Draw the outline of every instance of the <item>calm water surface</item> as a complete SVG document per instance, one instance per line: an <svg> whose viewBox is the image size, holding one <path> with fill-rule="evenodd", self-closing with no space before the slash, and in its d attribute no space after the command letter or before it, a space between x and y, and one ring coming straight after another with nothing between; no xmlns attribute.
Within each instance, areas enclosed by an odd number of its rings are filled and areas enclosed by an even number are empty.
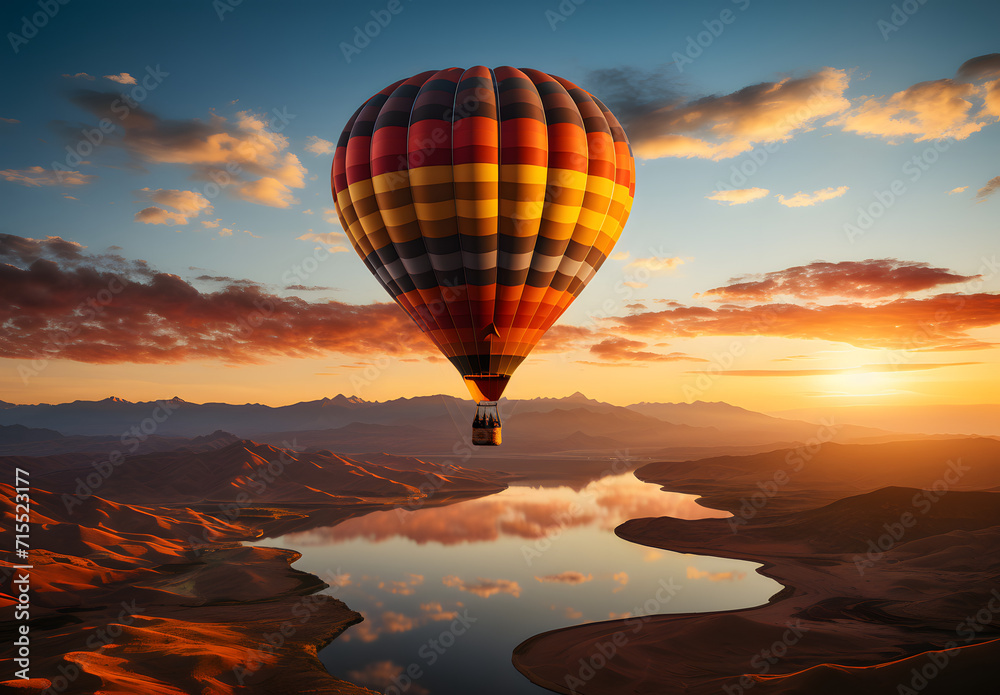
<svg viewBox="0 0 1000 695"><path fill-rule="evenodd" d="M414 695L460 693L501 694L550 692L532 684L511 666L512 648L532 635L560 627L633 615L734 609L761 604L782 587L754 572L757 563L654 550L619 539L612 530L626 519L665 515L687 519L729 516L697 505L694 496L664 492L628 473L599 479L578 490L567 486L549 487L514 486L501 493L444 507L377 512L330 527L268 540L258 545L292 548L304 554L294 567L316 574L332 585L326 591L365 616L365 621L350 628L319 654L331 674L384 692ZM675 587L673 596L662 604L653 597L668 597L665 586Z"/></svg>

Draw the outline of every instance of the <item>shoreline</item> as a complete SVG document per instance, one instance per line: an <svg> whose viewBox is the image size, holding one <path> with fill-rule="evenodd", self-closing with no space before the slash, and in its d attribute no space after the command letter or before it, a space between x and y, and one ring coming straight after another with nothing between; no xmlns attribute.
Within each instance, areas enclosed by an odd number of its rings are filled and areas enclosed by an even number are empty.
<svg viewBox="0 0 1000 695"><path fill-rule="evenodd" d="M818 480L842 480L831 462L825 460L776 495L773 504L728 529L726 520L683 521L667 517L629 520L614 529L619 538L652 548L759 562L757 572L785 586L764 605L731 611L654 615L639 621L634 617L558 629L533 636L514 648L512 664L535 684L562 693L656 692L661 693L810 693L838 695L848 691L881 695L904 687L919 693L983 692L1000 651L1000 597L992 605L999 562L994 551L1000 541L1000 493L953 488L922 512L911 510L928 490L889 485L866 491L846 491ZM766 479L776 458L765 455L690 463L653 463L636 472L637 477L668 490L700 495L703 506L739 513L739 500L756 490L745 482ZM962 452L982 465L976 474L996 486L1000 479L996 445L976 451L976 443ZM865 554L866 540L879 537L883 527L909 518L914 522L872 561ZM897 443L895 454L906 454L911 480L921 475L920 451ZM976 630L962 625L965 616L986 616ZM940 461L932 450L923 456L940 470ZM891 480L905 477L891 470L881 477Z"/></svg>

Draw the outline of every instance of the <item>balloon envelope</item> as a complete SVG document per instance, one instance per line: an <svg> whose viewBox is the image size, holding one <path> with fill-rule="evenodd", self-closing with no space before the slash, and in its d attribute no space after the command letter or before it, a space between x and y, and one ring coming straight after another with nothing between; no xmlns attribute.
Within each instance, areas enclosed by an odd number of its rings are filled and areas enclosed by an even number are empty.
<svg viewBox="0 0 1000 695"><path fill-rule="evenodd" d="M568 81L536 70L476 67L425 72L390 85L366 101L349 120L337 144L332 171L332 186L336 209L353 247L384 288L461 373L476 401L498 401L512 374L546 332L584 288L609 255L627 220L634 194L635 163L623 128L600 100Z"/></svg>

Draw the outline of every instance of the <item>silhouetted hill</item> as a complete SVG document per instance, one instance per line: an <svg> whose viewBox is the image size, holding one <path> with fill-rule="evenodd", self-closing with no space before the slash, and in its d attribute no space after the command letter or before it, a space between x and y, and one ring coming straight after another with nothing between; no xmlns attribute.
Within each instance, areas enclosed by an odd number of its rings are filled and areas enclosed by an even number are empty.
<svg viewBox="0 0 1000 695"><path fill-rule="evenodd" d="M303 447L354 453L377 451L417 455L450 453L469 439L474 403L443 394L376 402L339 395L277 407L259 404L191 403L178 398L134 403L118 398L57 404L21 405L0 410L0 425L53 430L65 437L5 446L0 441L0 454L44 454L73 451L110 451L120 442L142 441L141 451L166 450L179 445L162 439L201 437L207 429L225 430L238 437L279 444L295 436ZM582 452L608 454L628 448L632 455L672 458L680 451L699 448L718 452L735 446L749 452L765 446L786 447L823 437L845 443L868 443L905 438L914 440L928 435L907 435L835 422L828 426L770 416L722 403L641 403L623 407L590 399L579 392L567 397L501 401L500 409L504 422L503 451L513 453ZM83 436L97 439L71 440Z"/></svg>

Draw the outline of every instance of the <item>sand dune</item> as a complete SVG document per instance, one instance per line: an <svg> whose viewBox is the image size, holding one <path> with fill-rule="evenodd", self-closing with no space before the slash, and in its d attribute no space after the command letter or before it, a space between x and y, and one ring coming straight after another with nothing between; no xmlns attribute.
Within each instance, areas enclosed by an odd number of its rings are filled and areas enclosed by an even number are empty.
<svg viewBox="0 0 1000 695"><path fill-rule="evenodd" d="M290 568L300 554L283 549L241 546L241 541L324 524L418 500L437 506L459 497L488 494L506 487L486 473L392 456L372 463L321 452L304 455L243 439L216 451L181 450L133 456L96 479L92 456L66 454L35 459L24 457L0 458L0 471L22 466L32 470L32 680L0 682L0 689L39 694L53 685L60 693L197 693L278 692L372 694L370 690L332 678L317 659L317 650L363 617L331 596L315 593L327 586L319 577ZM12 528L14 511L12 487L0 484L3 527ZM5 550L0 572L11 572L12 554ZM15 596L0 592L0 607L11 608Z"/></svg>

